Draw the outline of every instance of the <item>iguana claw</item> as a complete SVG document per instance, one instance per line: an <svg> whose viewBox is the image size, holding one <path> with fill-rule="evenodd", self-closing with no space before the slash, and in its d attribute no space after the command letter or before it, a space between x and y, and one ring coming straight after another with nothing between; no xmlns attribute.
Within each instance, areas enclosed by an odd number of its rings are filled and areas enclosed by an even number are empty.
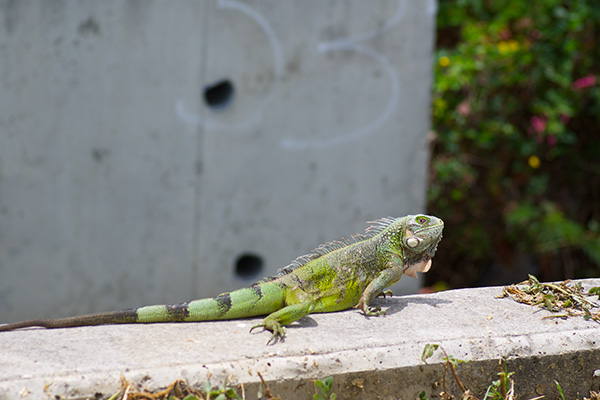
<svg viewBox="0 0 600 400"><path fill-rule="evenodd" d="M374 307L366 305L362 299L361 299L357 305L353 308L360 309L368 316L376 316L385 315L387 311L382 311L380 307Z"/></svg>
<svg viewBox="0 0 600 400"><path fill-rule="evenodd" d="M371 316L378 316L385 315L386 313L386 311L381 309L380 307L367 307L365 311L364 309L365 314Z"/></svg>
<svg viewBox="0 0 600 400"><path fill-rule="evenodd" d="M268 345L276 342L279 337L279 341L283 341L286 332L286 328L283 326L279 324L273 324L268 329L264 323L251 327L250 331L250 333L255 329L261 327L265 330L270 330L272 331L272 335L266 344Z"/></svg>
<svg viewBox="0 0 600 400"><path fill-rule="evenodd" d="M392 291L390 290L386 290L377 295L377 297L380 297L385 298L387 296L392 297L393 295Z"/></svg>

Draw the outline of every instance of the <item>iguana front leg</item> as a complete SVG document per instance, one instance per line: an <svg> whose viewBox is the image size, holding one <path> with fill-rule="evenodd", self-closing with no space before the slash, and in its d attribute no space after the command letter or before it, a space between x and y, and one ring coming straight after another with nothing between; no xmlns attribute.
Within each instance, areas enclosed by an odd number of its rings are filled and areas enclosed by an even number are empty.
<svg viewBox="0 0 600 400"><path fill-rule="evenodd" d="M366 315L373 316L378 316L386 313L378 307L370 307L369 304L371 300L380 295L385 296L387 294L391 295L391 291L384 291L384 289L397 282L402 277L402 270L401 266L393 266L380 272L376 278L369 284L363 293L358 303L355 307L361 309Z"/></svg>
<svg viewBox="0 0 600 400"><path fill-rule="evenodd" d="M268 315L261 324L253 326L250 330L251 333L256 328L261 327L272 332L273 333L267 344L275 341L278 337L282 340L285 335L286 331L285 325L288 325L297 320L311 313L315 307L315 301L306 301L306 302L290 305Z"/></svg>

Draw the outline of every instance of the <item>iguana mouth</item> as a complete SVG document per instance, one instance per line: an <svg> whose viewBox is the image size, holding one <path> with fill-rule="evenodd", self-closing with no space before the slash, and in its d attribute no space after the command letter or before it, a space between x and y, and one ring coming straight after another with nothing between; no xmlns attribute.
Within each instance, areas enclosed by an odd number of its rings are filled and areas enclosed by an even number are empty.
<svg viewBox="0 0 600 400"><path fill-rule="evenodd" d="M443 236L441 233L438 240L435 244L435 247L433 248L433 252L436 252L438 248L438 246L441 241L443 237Z"/></svg>

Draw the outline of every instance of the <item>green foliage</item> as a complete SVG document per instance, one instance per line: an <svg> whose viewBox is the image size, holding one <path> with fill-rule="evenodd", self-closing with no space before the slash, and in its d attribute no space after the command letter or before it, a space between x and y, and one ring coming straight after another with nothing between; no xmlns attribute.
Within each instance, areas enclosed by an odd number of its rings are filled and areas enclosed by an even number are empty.
<svg viewBox="0 0 600 400"><path fill-rule="evenodd" d="M224 400L231 399L240 400L242 399L234 388L226 386L221 384L215 387L214 388L208 380L203 386L203 391L206 395L207 399L216 400Z"/></svg>
<svg viewBox="0 0 600 400"><path fill-rule="evenodd" d="M188 395L182 400L201 400L203 399L199 399L196 395L192 394ZM177 400L174 396L170 396L169 399L170 400Z"/></svg>
<svg viewBox="0 0 600 400"><path fill-rule="evenodd" d="M421 360L425 362L428 359L432 357L435 352L439 347L439 345L437 344L426 344L423 351L421 358Z"/></svg>
<svg viewBox="0 0 600 400"><path fill-rule="evenodd" d="M424 363L427 359L431 358L436 351L440 348L439 344L425 344L421 359ZM444 357L441 357L443 361L450 364L455 367L460 363L466 363L467 361L459 359L455 359L452 355L448 355L445 350L441 349L444 353Z"/></svg>
<svg viewBox="0 0 600 400"><path fill-rule="evenodd" d="M500 360L500 370L498 373L498 380L493 381L486 391L483 400L491 399L494 400L502 400L508 398L513 398L514 392L513 382L511 378L514 372L508 372L508 366L505 360ZM507 394L512 394L511 396L507 396Z"/></svg>
<svg viewBox="0 0 600 400"><path fill-rule="evenodd" d="M559 383L560 382L554 381L557 387L557 389L559 393L559 399L561 400L565 400L565 397L562 388Z"/></svg>
<svg viewBox="0 0 600 400"><path fill-rule="evenodd" d="M333 393L331 393L333 381L333 377L329 377L322 380L316 380L315 383L317 393L313 395L313 400L335 400L337 396Z"/></svg>
<svg viewBox="0 0 600 400"><path fill-rule="evenodd" d="M433 146L428 209L446 221L447 234L436 260L457 267L431 273L432 281L444 280L455 286L472 285L480 278L482 267L496 262L503 265L514 265L523 253L538 261L540 279L551 280L573 277L599 276L600 271L600 136L597 132L600 127L600 10L596 0L549 0L542 2L528 2L520 0L440 0L433 100ZM573 268L561 267L568 259Z"/></svg>
<svg viewBox="0 0 600 400"><path fill-rule="evenodd" d="M110 397L109 400L124 400L129 399L134 400L145 399L168 400L241 400L243 399L237 394L236 390L230 387L228 381L214 388L209 382L204 383L201 391L191 386L186 382L182 380L177 380L171 383L166 389L153 392L145 390L137 391L135 387L139 390L139 385L133 385L124 378L122 378L122 385L119 391Z"/></svg>
<svg viewBox="0 0 600 400"><path fill-rule="evenodd" d="M600 312L595 309L600 309L600 305L586 299L581 281L570 286L570 280L556 283L541 283L534 275L529 275L528 281L519 283L521 284L508 286L504 288L501 297L509 297L518 302L531 305L537 305L552 312L561 312L561 314L543 317L545 318L554 317L566 318L572 316L582 316L586 320L592 320L600 323ZM588 291L587 296L592 296L598 294L600 288L594 287Z"/></svg>

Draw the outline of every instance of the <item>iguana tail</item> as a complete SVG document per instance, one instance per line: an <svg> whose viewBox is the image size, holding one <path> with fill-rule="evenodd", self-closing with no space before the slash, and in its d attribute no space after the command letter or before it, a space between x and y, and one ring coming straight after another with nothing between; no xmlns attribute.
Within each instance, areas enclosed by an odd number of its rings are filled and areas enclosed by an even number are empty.
<svg viewBox="0 0 600 400"><path fill-rule="evenodd" d="M0 331L8 331L23 328L37 326L48 328L60 328L112 324L147 323L188 322L235 319L269 314L283 308L286 291L285 286L274 282L266 282L219 295L214 298L201 299L174 305L156 305L119 311L99 313L56 319L40 319L17 322L0 326Z"/></svg>

